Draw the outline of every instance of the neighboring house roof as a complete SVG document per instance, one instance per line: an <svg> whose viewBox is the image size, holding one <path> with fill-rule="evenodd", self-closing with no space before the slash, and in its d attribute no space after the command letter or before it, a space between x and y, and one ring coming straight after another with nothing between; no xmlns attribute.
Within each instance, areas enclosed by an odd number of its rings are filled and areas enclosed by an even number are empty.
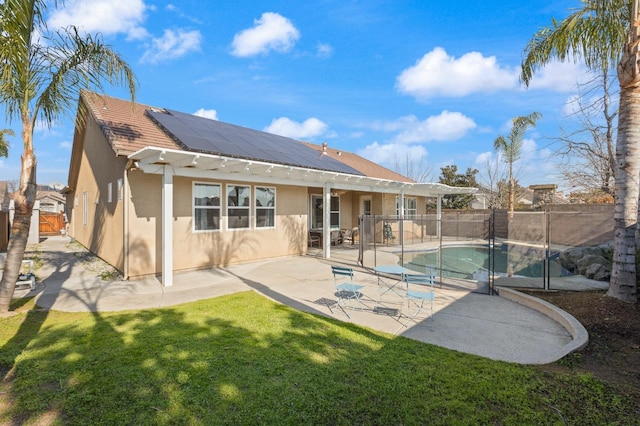
<svg viewBox="0 0 640 426"><path fill-rule="evenodd" d="M0 181L0 211L7 211L9 210L9 206L10 200L8 189L8 182L4 181Z"/></svg>
<svg viewBox="0 0 640 426"><path fill-rule="evenodd" d="M47 199L60 203L65 203L65 199L64 196L57 191L47 190L43 191L38 191L36 194L36 200L42 200Z"/></svg>

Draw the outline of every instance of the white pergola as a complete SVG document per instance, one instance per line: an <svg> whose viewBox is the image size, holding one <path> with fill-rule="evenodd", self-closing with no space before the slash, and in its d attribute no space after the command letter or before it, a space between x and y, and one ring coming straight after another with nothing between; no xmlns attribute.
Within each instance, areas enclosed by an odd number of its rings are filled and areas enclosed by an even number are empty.
<svg viewBox="0 0 640 426"><path fill-rule="evenodd" d="M359 175L320 170L217 155L152 147L146 147L128 156L132 168L138 169L145 173L162 175L162 213L161 217L162 271L162 284L170 287L173 283L173 232L172 223L173 201L173 177L177 176L206 179L230 180L251 183L300 186L322 188L324 205L330 205L331 190L341 190L395 194L400 196L400 212L404 212L404 196L437 197L437 218L441 219L441 201L443 195L475 193L476 188L451 187L440 183L413 183L382 179ZM330 218L329 209L325 208L323 214L323 256L329 259L331 246L329 235L330 229Z"/></svg>

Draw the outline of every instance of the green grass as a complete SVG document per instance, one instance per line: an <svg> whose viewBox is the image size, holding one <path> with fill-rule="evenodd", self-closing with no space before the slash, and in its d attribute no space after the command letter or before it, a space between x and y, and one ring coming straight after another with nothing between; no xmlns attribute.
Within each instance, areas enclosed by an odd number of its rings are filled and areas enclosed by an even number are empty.
<svg viewBox="0 0 640 426"><path fill-rule="evenodd" d="M146 424L288 424L293 425L410 424L562 424L563 419L570 424L637 424L630 401L626 401L591 376L559 376L533 368L488 360L298 311L272 302L251 291L171 308L101 314L49 312L35 309L32 302L16 305L18 314L0 319L0 371L5 378L0 386L0 424Z"/></svg>

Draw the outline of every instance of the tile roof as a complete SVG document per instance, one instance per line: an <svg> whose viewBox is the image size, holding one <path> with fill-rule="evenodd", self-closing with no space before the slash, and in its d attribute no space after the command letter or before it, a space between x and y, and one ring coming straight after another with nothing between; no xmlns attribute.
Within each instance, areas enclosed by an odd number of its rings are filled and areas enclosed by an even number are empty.
<svg viewBox="0 0 640 426"><path fill-rule="evenodd" d="M82 92L81 97L100 126L104 135L111 145L116 155L127 156L146 147L152 147L182 150L184 148L155 123L145 111L148 110L162 112L167 110L139 103L133 104L129 101L89 92ZM328 156L369 177L396 181L413 183L414 181L353 153L330 148L326 150ZM323 147L316 144L297 141L319 152L323 152Z"/></svg>
<svg viewBox="0 0 640 426"><path fill-rule="evenodd" d="M326 153L329 157L336 159L350 166L364 174L365 176L402 182L414 183L414 181L398 173L379 165L356 154L327 146ZM320 152L323 152L324 148L320 145L304 142L307 145Z"/></svg>
<svg viewBox="0 0 640 426"><path fill-rule="evenodd" d="M139 103L133 104L129 101L89 92L82 92L82 98L101 128L103 133L117 155L126 156L148 146L172 149L182 149L144 113L149 109L159 109Z"/></svg>

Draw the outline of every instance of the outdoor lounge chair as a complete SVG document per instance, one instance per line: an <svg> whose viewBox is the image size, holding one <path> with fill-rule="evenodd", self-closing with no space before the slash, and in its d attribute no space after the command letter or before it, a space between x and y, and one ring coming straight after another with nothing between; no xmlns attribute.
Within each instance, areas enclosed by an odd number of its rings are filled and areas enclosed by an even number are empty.
<svg viewBox="0 0 640 426"><path fill-rule="evenodd" d="M420 313L425 307L425 303L430 304L430 313L429 318L433 320L433 303L435 299L434 284L435 286L435 276L429 275L409 274L405 274L404 279L406 286L407 312L408 321L405 326L411 321L416 321L416 319ZM428 291L414 289L418 286L426 286L431 289Z"/></svg>
<svg viewBox="0 0 640 426"><path fill-rule="evenodd" d="M356 303L360 308L361 311L365 306L360 299L362 295L361 290L365 287L362 285L353 284L353 276L354 274L352 268L332 266L332 271L334 278L334 282L336 290L336 295L338 298L337 307L338 305L349 318L350 317L344 308L345 308L350 300ZM355 306L351 304L351 310L355 310ZM348 277L347 281L344 280Z"/></svg>

